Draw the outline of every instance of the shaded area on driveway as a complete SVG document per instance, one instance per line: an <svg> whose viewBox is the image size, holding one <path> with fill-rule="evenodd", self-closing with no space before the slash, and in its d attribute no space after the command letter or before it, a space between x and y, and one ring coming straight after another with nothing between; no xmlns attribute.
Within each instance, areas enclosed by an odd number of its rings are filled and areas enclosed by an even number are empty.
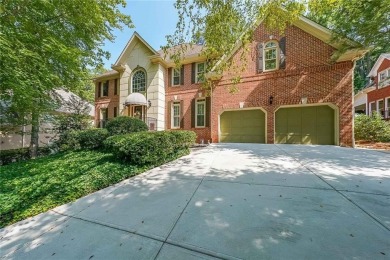
<svg viewBox="0 0 390 260"><path fill-rule="evenodd" d="M390 257L390 155L370 150L361 150L329 146L272 145L250 144L217 144L201 149L197 149L187 156L65 205L0 230L0 257L20 259L53 258L85 258L182 259L257 259L261 258L272 259L286 258L295 259L327 259L331 258L384 259Z"/></svg>

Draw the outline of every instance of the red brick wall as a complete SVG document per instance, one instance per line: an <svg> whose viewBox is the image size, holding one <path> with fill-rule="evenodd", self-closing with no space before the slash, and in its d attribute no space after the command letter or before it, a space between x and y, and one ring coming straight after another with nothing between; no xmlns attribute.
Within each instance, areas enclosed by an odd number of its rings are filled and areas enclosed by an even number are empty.
<svg viewBox="0 0 390 260"><path fill-rule="evenodd" d="M267 143L274 143L274 113L281 105L298 105L302 97L308 97L308 104L330 103L337 107L339 112L339 141L342 146L353 146L353 99L352 88L353 62L331 63L330 58L335 49L320 40L296 27L289 27L286 31L286 69L269 72L257 73L257 58L256 49L257 43L268 41L271 36L278 40L282 37L275 32L267 32L261 25L255 32L251 50L246 54L247 58L246 69L240 74L241 82L237 85L238 93L232 95L228 90L231 86L231 78L235 75L234 72L226 72L220 81L216 82L216 86L212 94L211 128L197 130L199 138L210 139L214 142L218 142L219 127L218 122L219 116L225 109L239 109L239 102L245 102L244 107L260 107L267 111ZM178 87L170 87L166 76L166 92L167 108L174 95L178 96L177 100L184 100L184 129L191 129L191 100L198 95L199 89L198 84L191 84L191 65L187 64L185 68L185 79L184 86ZM240 63L241 49L232 57L238 65ZM167 128L170 129L170 108L166 116ZM274 98L273 104L269 105L269 96Z"/></svg>
<svg viewBox="0 0 390 260"><path fill-rule="evenodd" d="M386 98L390 97L390 85L388 86L383 88L377 89L367 93L367 102L369 103L375 101L382 100Z"/></svg>
<svg viewBox="0 0 390 260"><path fill-rule="evenodd" d="M99 89L99 82L105 82L107 79L103 79L96 82L95 85L95 123L97 126L100 119L100 109L105 107L108 108L108 119L115 117L114 116L114 108L117 107L120 111L119 104L119 95L120 91L118 87L116 96L114 93L115 93L115 79L112 78L107 80L109 81L108 94L108 96L100 97L98 97ZM118 83L119 81L119 77L118 79ZM118 117L119 113L117 113Z"/></svg>
<svg viewBox="0 0 390 260"><path fill-rule="evenodd" d="M169 86L168 77L168 71L167 69L165 75L166 95L166 116L165 114L166 129L171 129L171 102L176 101L178 102L182 101L182 113L184 122L183 123L183 129L195 131L197 134L197 143L201 142L202 138L206 144L210 139L211 142L211 136L210 127L198 128L192 128L191 125L191 101L196 98L199 98L199 93L204 93L201 89L201 84L191 84L191 64L184 64L184 84L180 86ZM176 100L174 98L174 96L178 96Z"/></svg>

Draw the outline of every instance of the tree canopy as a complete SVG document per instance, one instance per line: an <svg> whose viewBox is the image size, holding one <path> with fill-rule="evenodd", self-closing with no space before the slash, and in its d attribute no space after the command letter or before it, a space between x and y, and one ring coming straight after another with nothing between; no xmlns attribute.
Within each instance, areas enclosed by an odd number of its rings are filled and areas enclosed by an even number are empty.
<svg viewBox="0 0 390 260"><path fill-rule="evenodd" d="M176 0L175 4L179 18L175 32L167 37L167 44L166 48L188 42L196 44L205 42L207 46L203 54L208 58L221 57L230 51L239 39L243 44L250 42L253 30L256 29L252 26L255 20L261 20L269 29L282 31L300 15L304 15L324 26L332 30L334 42L341 39L351 39L357 43L355 47L372 48L368 61L364 59L358 63L356 71L360 71L355 78L360 88L362 83L358 80L364 78L372 65L371 61L376 58L378 53L389 51L390 0L372 0L368 1L360 0ZM221 70L235 65L233 64L219 64ZM177 53L174 58L178 61L181 53ZM209 69L215 65L211 62ZM223 44L220 43L223 38Z"/></svg>
<svg viewBox="0 0 390 260"><path fill-rule="evenodd" d="M113 42L114 38L112 33L113 29L133 25L130 17L121 13L119 7L127 5L125 0L74 0L70 1L56 0L0 0L0 71L1 99L9 101L9 104L21 114L30 115L33 122L33 132L38 121L39 114L43 111L49 109L52 103L50 93L54 89L60 87L71 90L77 93L85 80L90 78L89 69L102 65L103 58L109 58L109 53L103 50L103 41L107 39ZM37 137L32 133L32 139Z"/></svg>

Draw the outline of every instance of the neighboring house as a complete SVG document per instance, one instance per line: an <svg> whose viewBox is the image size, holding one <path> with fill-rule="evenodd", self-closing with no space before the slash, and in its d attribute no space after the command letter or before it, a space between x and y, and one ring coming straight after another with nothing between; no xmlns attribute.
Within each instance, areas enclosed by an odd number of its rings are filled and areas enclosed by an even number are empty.
<svg viewBox="0 0 390 260"><path fill-rule="evenodd" d="M12 131L0 132L0 150L18 149L19 148L29 147L31 138L31 125L26 125L22 126L18 126L12 127ZM39 136L39 146L46 145L53 140L56 135L56 131L53 129L53 125L47 120L42 120L40 125ZM58 89L54 92L60 104L61 104L59 108L54 111L54 113L71 113L65 105L62 104L73 99L78 100L82 99L72 92L61 89ZM92 104L88 104L90 110L89 115L91 119L92 124L95 116L94 107Z"/></svg>
<svg viewBox="0 0 390 260"><path fill-rule="evenodd" d="M353 75L354 61L364 55L365 50L350 49L332 61L333 56L342 45L331 42L331 31L305 18L301 17L281 35L266 30L263 24L257 23L244 72L240 73L241 80L237 85L238 93L234 94L228 92L235 74L228 71L219 76L213 70L205 76L206 59L200 55L203 45L188 45L182 57L182 67L176 70L174 62L161 51L154 50L138 33L134 33L118 59L112 66L113 70L99 76L95 79L96 89L96 126L103 126L106 120L121 115L138 117L148 123L149 127L156 130L173 129L193 130L197 132L197 142L233 142L323 144L353 146ZM241 45L237 44L230 55L226 55L219 62L231 59L240 64ZM209 96L201 87L203 80L214 80L213 90Z"/></svg>
<svg viewBox="0 0 390 260"><path fill-rule="evenodd" d="M390 119L390 52L385 54L381 54L368 75L373 83L374 90L367 92L367 115L372 115L373 112L378 112L385 119Z"/></svg>
<svg viewBox="0 0 390 260"><path fill-rule="evenodd" d="M367 93L371 91L375 90L375 86L372 81L370 84L363 89L358 92L354 97L354 104L355 114L364 114L368 115L368 110Z"/></svg>

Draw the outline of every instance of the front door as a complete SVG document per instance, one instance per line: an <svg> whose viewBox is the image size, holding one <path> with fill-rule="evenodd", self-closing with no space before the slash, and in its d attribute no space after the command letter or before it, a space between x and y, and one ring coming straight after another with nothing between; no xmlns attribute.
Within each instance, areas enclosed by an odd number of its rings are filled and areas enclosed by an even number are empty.
<svg viewBox="0 0 390 260"><path fill-rule="evenodd" d="M129 116L140 119L141 120L145 122L146 116L146 111L145 106L130 106L129 109Z"/></svg>

